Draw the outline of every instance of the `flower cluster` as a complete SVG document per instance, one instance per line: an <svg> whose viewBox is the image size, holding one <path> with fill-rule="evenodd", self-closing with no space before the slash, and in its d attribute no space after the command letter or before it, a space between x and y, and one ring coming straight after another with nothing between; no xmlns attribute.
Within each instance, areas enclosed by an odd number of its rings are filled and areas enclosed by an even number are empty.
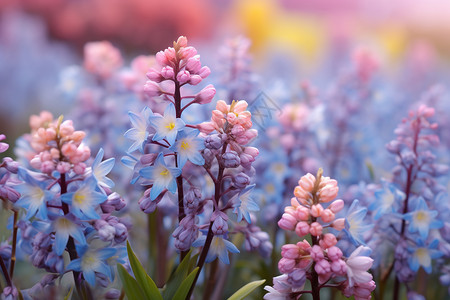
<svg viewBox="0 0 450 300"><path fill-rule="evenodd" d="M330 281L334 281L333 286L341 290L346 297L355 296L355 299L371 299L371 292L376 288L371 274L367 272L372 267L373 259L367 256L372 252L368 247L360 246L347 257L344 256L344 251L338 245L338 238L334 232L344 230L346 219L334 216L344 208L343 200L334 200L338 193L337 181L323 176L321 168L316 176L309 173L301 178L294 192L295 197L291 199L291 206L287 206L283 215L278 224L284 230L293 231L301 238L310 234L312 245L305 239L295 244L287 244L283 246L281 253L282 257L278 264L278 268L284 275L274 278L274 287L265 287L269 292L263 299L279 299L276 297L293 298L297 299L301 294L310 293L316 298L322 287L326 287ZM306 279L311 281L312 291L304 290Z"/></svg>
<svg viewBox="0 0 450 300"><path fill-rule="evenodd" d="M30 165L35 170L28 170L22 167L18 167L18 174L22 182L13 188L21 194L14 206L25 209L23 219L17 222L18 234L17 245L24 254L28 255L34 266L61 275L68 271L72 271L78 292L89 287L82 282L87 281L91 286L98 284L105 287L113 280L116 261L123 262L123 243L127 238L130 225L128 221L115 217L111 213L122 210L127 203L117 194L111 191L115 183L106 176L114 166L114 158L103 161L104 151L100 150L94 160L90 160L90 149L82 143L85 132L75 130L70 120L64 121L62 116L55 121L50 113L42 112L39 116L35 115L30 118L32 133L27 137L30 147L36 154L31 158ZM66 250L71 260L69 264L65 264L63 256ZM55 284L56 277L45 284ZM95 294L102 292L95 290Z"/></svg>
<svg viewBox="0 0 450 300"><path fill-rule="evenodd" d="M157 65L146 74L148 79L144 87L144 93L155 103L160 100L166 105L164 111L160 113L146 107L139 113L128 112L133 127L126 132L125 136L133 142L122 161L134 170L133 183L139 181L147 188L139 201L140 209L147 213L155 212L169 219L174 217L174 205L168 199L177 197L177 209L178 225L172 234L175 246L182 258L191 247L202 247L197 265L202 269L204 263L211 262L217 258L224 263L230 263L228 252L237 253L239 249L228 239L231 233L242 233L246 238L245 242L247 250L258 250L267 257L272 249L268 235L255 225L250 225L255 218L251 213L260 209L252 196L254 169L252 165L259 151L248 144L257 136L257 131L252 128L251 113L247 110L248 104L245 100L233 101L229 104L222 100L218 101L210 121L197 124L189 124L189 117L184 117L183 113L193 104L206 104L211 102L216 91L212 85L208 85L194 95L189 94L187 86L194 86L201 83L210 73L209 68L201 65L200 58L195 48L188 46L186 37L180 37L173 46L157 53L155 57ZM158 227L156 231L165 232L164 227ZM227 212L231 212L236 215L232 218ZM161 260L167 255L161 254Z"/></svg>
<svg viewBox="0 0 450 300"><path fill-rule="evenodd" d="M395 131L397 138L387 144L387 150L396 155L398 165L393 169L393 182L385 181L382 188L374 192L374 202L368 208L373 211L376 228L373 244L379 248L383 244L388 244L388 249L395 249L394 259L391 263L396 274L396 285L400 282L406 283L413 280L417 271L422 267L427 273L431 273L433 260L444 256L448 257L448 235L442 234L438 231L446 225L444 221L448 212L448 206L442 206L448 196L444 193L445 189L440 183L438 178L448 172L448 166L436 162L436 157L431 150L439 145L439 139L435 132L439 125L430 121L435 113L434 109L425 105L420 105L415 111L411 111ZM407 284L408 293L414 292Z"/></svg>
<svg viewBox="0 0 450 300"><path fill-rule="evenodd" d="M42 111L39 116L37 115L31 116L30 121L31 132L29 141L31 148L35 151L36 155L30 160L30 164L33 168L37 169L46 174L49 175L56 170L60 173L67 173L72 170L79 175L84 174L86 167L85 161L91 156L89 147L82 145L82 141L85 136L84 131L75 131L71 120L67 120L63 122L61 118L54 120L52 114L46 111Z"/></svg>

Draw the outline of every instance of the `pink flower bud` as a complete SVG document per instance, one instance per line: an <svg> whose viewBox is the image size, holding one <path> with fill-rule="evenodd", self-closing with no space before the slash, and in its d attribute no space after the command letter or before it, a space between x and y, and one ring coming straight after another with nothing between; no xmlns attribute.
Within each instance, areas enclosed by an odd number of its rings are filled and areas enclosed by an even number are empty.
<svg viewBox="0 0 450 300"><path fill-rule="evenodd" d="M297 243L298 248L305 251L309 251L311 247L311 246L307 240L305 239Z"/></svg>
<svg viewBox="0 0 450 300"><path fill-rule="evenodd" d="M329 262L327 260L323 259L317 262L316 263L314 268L317 273L323 275L328 273L331 271L331 267Z"/></svg>
<svg viewBox="0 0 450 300"><path fill-rule="evenodd" d="M60 162L62 161L58 162L57 167L56 165L56 170L61 174L66 173L70 171L70 167L71 167L69 163L65 162Z"/></svg>
<svg viewBox="0 0 450 300"><path fill-rule="evenodd" d="M199 131L205 134L208 134L215 130L215 128L212 122L202 122L204 123L197 124L196 127Z"/></svg>
<svg viewBox="0 0 450 300"><path fill-rule="evenodd" d="M296 186L294 190L294 194L301 204L306 205L308 205L308 201L307 201L310 197L311 196L310 193L306 192L302 187L298 186Z"/></svg>
<svg viewBox="0 0 450 300"><path fill-rule="evenodd" d="M189 81L191 77L191 75L188 71L184 70L185 71L180 71L177 75L177 82L178 80L180 84L183 84Z"/></svg>
<svg viewBox="0 0 450 300"><path fill-rule="evenodd" d="M309 173L305 174L307 175L302 176L298 183L301 188L308 192L312 192L313 189L315 184L316 179L315 176Z"/></svg>
<svg viewBox="0 0 450 300"><path fill-rule="evenodd" d="M62 137L70 136L74 131L73 122L70 120L65 120L60 126L59 132Z"/></svg>
<svg viewBox="0 0 450 300"><path fill-rule="evenodd" d="M77 148L74 144L70 143L65 143L62 147L61 149L62 153L64 156L69 158L75 155L77 150Z"/></svg>
<svg viewBox="0 0 450 300"><path fill-rule="evenodd" d="M344 261L340 259L332 261L331 265L331 269L335 274L340 275L345 275L347 271L347 267Z"/></svg>
<svg viewBox="0 0 450 300"><path fill-rule="evenodd" d="M335 215L331 210L327 208L328 209L323 210L321 214L321 217L323 221L327 223L331 222L335 219Z"/></svg>
<svg viewBox="0 0 450 300"><path fill-rule="evenodd" d="M166 67L162 68L161 73L162 77L166 79L174 79L174 72L173 68L169 66L164 66ZM150 81L151 80L157 81L153 79L149 77Z"/></svg>
<svg viewBox="0 0 450 300"><path fill-rule="evenodd" d="M309 218L310 213L309 209L303 206L297 206L296 211L295 211L297 219L303 221L307 221ZM297 198L292 198L295 199Z"/></svg>
<svg viewBox="0 0 450 300"><path fill-rule="evenodd" d="M181 49L180 48L179 54L181 58L186 60L196 55L197 54L197 50L193 47L191 46L187 46L189 47L185 47Z"/></svg>
<svg viewBox="0 0 450 300"><path fill-rule="evenodd" d="M176 53L174 48L172 47L170 47L164 50L164 54L169 64L170 63L175 61Z"/></svg>
<svg viewBox="0 0 450 300"><path fill-rule="evenodd" d="M336 245L337 241L337 240L334 234L328 233L326 234L325 234L319 242L321 247L325 249L329 248Z"/></svg>
<svg viewBox="0 0 450 300"><path fill-rule="evenodd" d="M296 197L292 197L291 200L291 206L296 207L298 207L300 204Z"/></svg>
<svg viewBox="0 0 450 300"><path fill-rule="evenodd" d="M316 218L320 216L324 209L323 208L320 204L314 204L316 205L312 205L310 212L312 216Z"/></svg>
<svg viewBox="0 0 450 300"><path fill-rule="evenodd" d="M288 230L294 230L295 227L297 223L297 221L294 216L290 215L292 214L284 213L278 223L278 226L283 229Z"/></svg>
<svg viewBox="0 0 450 300"><path fill-rule="evenodd" d="M40 168L43 173L47 173L48 174L52 173L55 169L55 163L52 161L43 161Z"/></svg>
<svg viewBox="0 0 450 300"><path fill-rule="evenodd" d="M280 272L285 273L290 273L294 268L296 264L295 260L293 259L281 258L278 264L278 269L279 267Z"/></svg>
<svg viewBox="0 0 450 300"><path fill-rule="evenodd" d="M323 228L321 224L317 222L312 222L310 226L310 231L311 235L316 236L320 236L322 234Z"/></svg>
<svg viewBox="0 0 450 300"><path fill-rule="evenodd" d="M162 81L165 77L162 74L162 70L161 73L156 70L153 68L152 68L146 73L146 77L150 80L158 83ZM166 68L168 67L164 67L163 70ZM172 74L173 76L173 72L172 70ZM170 68L169 66L168 68Z"/></svg>
<svg viewBox="0 0 450 300"><path fill-rule="evenodd" d="M53 159L58 159L60 155L59 149L58 151L56 148L51 148L50 150L50 154Z"/></svg>
<svg viewBox="0 0 450 300"><path fill-rule="evenodd" d="M198 72L197 75L198 75L203 79L209 76L211 72L210 68L206 66L202 67Z"/></svg>
<svg viewBox="0 0 450 300"><path fill-rule="evenodd" d="M245 153L250 155L254 158L256 158L257 155L258 157L259 151L257 148L253 147L245 147L244 152Z"/></svg>
<svg viewBox="0 0 450 300"><path fill-rule="evenodd" d="M164 52L162 51L160 51L156 53L155 57L157 62L161 67L165 66L169 64L169 62Z"/></svg>
<svg viewBox="0 0 450 300"><path fill-rule="evenodd" d="M338 199L331 203L328 208L329 209L335 214L342 210L344 206L344 201L342 199Z"/></svg>
<svg viewBox="0 0 450 300"><path fill-rule="evenodd" d="M36 169L40 169L41 167L42 162L41 161L39 156L37 154L35 157L30 160L30 163L31 167L35 168Z"/></svg>
<svg viewBox="0 0 450 300"><path fill-rule="evenodd" d="M81 175L85 172L86 166L84 163L79 163L74 165L73 170L76 174Z"/></svg>
<svg viewBox="0 0 450 300"><path fill-rule="evenodd" d="M47 141L54 140L56 137L56 132L54 128L47 128L45 131L45 137Z"/></svg>
<svg viewBox="0 0 450 300"><path fill-rule="evenodd" d="M75 131L70 137L71 140L77 145L79 145L86 135L87 134L83 131Z"/></svg>
<svg viewBox="0 0 450 300"><path fill-rule="evenodd" d="M299 250L300 250L298 246L293 244L285 244L287 245L283 245L281 251L281 255L283 258L292 259L294 260L298 258L300 254Z"/></svg>
<svg viewBox="0 0 450 300"><path fill-rule="evenodd" d="M204 88L195 96L194 101L196 103L202 104L206 104L211 102L216 93L216 90L212 84L208 85Z"/></svg>
<svg viewBox="0 0 450 300"><path fill-rule="evenodd" d="M300 237L302 237L308 234L310 230L310 227L308 223L303 221L300 222L299 221L295 227L295 230L296 234Z"/></svg>
<svg viewBox="0 0 450 300"><path fill-rule="evenodd" d="M186 37L184 36L180 36L177 40L177 42L176 42L179 47L185 47L187 46L187 42L188 42Z"/></svg>
<svg viewBox="0 0 450 300"><path fill-rule="evenodd" d="M162 90L161 89L158 83L157 83L153 81L149 80L145 83L143 91L150 97L157 96L161 95Z"/></svg>
<svg viewBox="0 0 450 300"><path fill-rule="evenodd" d="M198 73L201 69L200 55L195 55L187 60L185 68L190 72L190 73L199 75Z"/></svg>
<svg viewBox="0 0 450 300"><path fill-rule="evenodd" d="M339 188L336 186L328 186L328 185L326 186L320 190L319 194L319 198L321 202L326 202L324 203L331 201L337 196Z"/></svg>
<svg viewBox="0 0 450 300"><path fill-rule="evenodd" d="M338 218L340 219L336 219L332 224L332 227L337 230L339 231L343 229L345 226L345 218Z"/></svg>
<svg viewBox="0 0 450 300"><path fill-rule="evenodd" d="M228 106L225 101L221 100L218 100L216 104L216 110L217 110L224 114L227 114L229 109Z"/></svg>
<svg viewBox="0 0 450 300"><path fill-rule="evenodd" d="M319 245L315 245L311 247L310 252L311 258L316 262L321 260L324 259L324 255L323 250Z"/></svg>
<svg viewBox="0 0 450 300"><path fill-rule="evenodd" d="M337 246L333 246L328 248L327 253L328 257L333 261L339 260L343 255L343 254L340 248L336 247Z"/></svg>
<svg viewBox="0 0 450 300"><path fill-rule="evenodd" d="M200 83L202 81L202 77L201 77L198 75L191 75L190 78L189 83L192 85L196 85Z"/></svg>

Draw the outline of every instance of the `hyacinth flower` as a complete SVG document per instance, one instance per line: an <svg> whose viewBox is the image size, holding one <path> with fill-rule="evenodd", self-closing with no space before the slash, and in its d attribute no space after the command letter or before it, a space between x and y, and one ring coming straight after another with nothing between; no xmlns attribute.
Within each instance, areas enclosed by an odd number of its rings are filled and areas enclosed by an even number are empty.
<svg viewBox="0 0 450 300"><path fill-rule="evenodd" d="M411 111L395 131L397 138L386 145L387 149L390 153L395 154L399 164L394 169L393 181L384 183L384 189L375 191L375 197L379 204L373 204L369 207L374 213L377 221L373 238L378 249L395 249L394 259L390 261L387 269L378 270L382 276L380 282L381 286L385 284L391 272L395 271L394 298L398 299L401 287L401 283L405 283L408 292L413 294L414 288L408 283L414 280L416 272L421 266L429 274L432 270L432 259L445 255L436 248L446 247L448 242L438 230L444 226L443 213L448 210L445 201L438 204L436 200L444 188L439 184L438 177L446 173L447 167L441 164L436 163L436 159L431 150L439 144L439 139L435 133L439 125L430 121L435 112L433 108L421 105L415 111Z"/></svg>
<svg viewBox="0 0 450 300"><path fill-rule="evenodd" d="M75 130L71 120L64 121L62 116L55 121L50 113L44 111L39 115L34 115L29 119L33 131L25 138L34 154L29 156L31 170L19 167L18 176L24 181L14 188L22 193L15 205L25 210L24 218L17 223L18 230L17 244L24 253L28 254L33 266L62 276L67 271L72 271L76 288L80 295L101 296L102 289L93 290L84 282L105 287L114 280L111 268L103 260L115 253L126 239L128 231L127 223L112 215L112 212L121 210L125 205L124 199L109 189L115 185L107 176L114 163L114 159L109 159L102 162L104 151L100 149L95 158L91 158L90 148L83 144L84 132ZM97 241L103 241L105 246L96 252L88 251ZM71 262L65 266L63 255L67 251ZM58 276L47 281L46 285L54 285Z"/></svg>
<svg viewBox="0 0 450 300"><path fill-rule="evenodd" d="M178 226L172 234L175 246L183 259L191 247L201 247L197 265L199 270L191 287L190 294L206 261L217 265L219 260L224 263L229 263L228 252L237 253L238 248L229 241L233 223L235 231L241 233L253 243L246 240L249 249L265 248L261 253L270 253L271 246L266 237L257 226L250 227L251 213L258 210L257 204L250 197L252 178L254 171L252 164L258 154L258 150L247 145L257 136L257 131L252 128L251 113L247 110L248 104L245 100L234 101L228 106L224 100L218 101L210 121L197 124L189 124L181 114L187 114L186 108L194 104L209 104L216 93L214 87L210 85L206 86L195 95L186 94L186 89L180 89L186 85L195 86L210 74L209 67L202 67L199 56L194 48L187 45L186 37L180 37L173 46L156 54L157 66L149 70L144 90L147 96L155 101L165 101L167 105L163 114L155 112L146 119L141 118L142 130L146 121L148 135L141 133L147 137L139 151L132 151L122 160L134 169L133 183L139 181L147 188L139 202L141 209L147 213L153 212L158 208L156 215L164 213L162 204L175 192L178 199ZM157 263L163 270L166 253L158 253ZM204 189L205 182L211 183L211 190ZM213 286L209 286L207 293L212 293ZM158 232L164 232L164 228L158 227ZM227 215L234 209L233 217ZM221 276L228 275L225 271Z"/></svg>
<svg viewBox="0 0 450 300"><path fill-rule="evenodd" d="M161 193L165 188L172 193L175 193L177 188L176 178L181 175L181 169L168 167L165 162L162 153L159 153L152 166L145 167L140 170L140 175L146 178L153 179L153 185L150 192L150 199L155 200Z"/></svg>
<svg viewBox="0 0 450 300"><path fill-rule="evenodd" d="M372 275L367 271L372 267L373 259L368 256L372 249L362 245L357 248L346 258L344 254L346 250L339 247L338 238L335 233L344 229L346 220L342 218L336 218L336 214L340 212L344 206L343 200L334 200L339 190L336 180L323 176L320 168L316 176L309 173L300 179L294 191L294 196L291 200L291 205L286 207L283 215L278 224L283 230L294 231L300 239L310 235L311 243L304 239L294 244L287 244L282 246L281 253L282 257L277 266L284 276L274 278L274 286L265 288L268 292L263 299L298 299L304 294L311 294L313 299L320 299L320 289L327 287L334 287L341 291L345 297L353 296L357 299L371 299L371 293L375 288L375 283L372 279ZM308 279L311 284L311 290L305 290L305 283ZM353 208L349 211L351 218L359 218L354 216L355 209ZM356 214L365 215L364 211Z"/></svg>

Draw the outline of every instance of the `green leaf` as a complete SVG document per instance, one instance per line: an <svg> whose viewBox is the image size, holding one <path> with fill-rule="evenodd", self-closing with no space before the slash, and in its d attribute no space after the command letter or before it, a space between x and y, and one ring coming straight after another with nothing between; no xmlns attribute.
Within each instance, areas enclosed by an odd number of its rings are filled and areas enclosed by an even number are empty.
<svg viewBox="0 0 450 300"><path fill-rule="evenodd" d="M189 271L190 259L191 254L192 250L190 250L186 255L175 271L170 278L167 283L164 291L163 292L163 298L166 299L172 299L178 288L183 281L186 277Z"/></svg>
<svg viewBox="0 0 450 300"><path fill-rule="evenodd" d="M188 294L196 275L199 269L197 266L183 281L176 292L173 298L171 299L176 300L185 300L187 295Z"/></svg>
<svg viewBox="0 0 450 300"><path fill-rule="evenodd" d="M247 296L254 290L265 282L265 280L260 280L258 281L254 281L247 284L234 293L231 297L228 298L228 300L239 300L243 299Z"/></svg>
<svg viewBox="0 0 450 300"><path fill-rule="evenodd" d="M192 271L195 267L197 264L198 258L200 253L198 253L194 255L190 260L189 265L188 272L192 272Z"/></svg>
<svg viewBox="0 0 450 300"><path fill-rule="evenodd" d="M152 299L159 300L163 300L163 299L154 281L148 275L132 250L130 245L127 240L127 250L130 263L132 269L135 276L137 282L141 288L144 293L145 299L154 300Z"/></svg>
<svg viewBox="0 0 450 300"><path fill-rule="evenodd" d="M123 287L126 295L129 300L136 300L145 299L145 296L136 280L133 278L121 264L117 264L117 269L122 282Z"/></svg>

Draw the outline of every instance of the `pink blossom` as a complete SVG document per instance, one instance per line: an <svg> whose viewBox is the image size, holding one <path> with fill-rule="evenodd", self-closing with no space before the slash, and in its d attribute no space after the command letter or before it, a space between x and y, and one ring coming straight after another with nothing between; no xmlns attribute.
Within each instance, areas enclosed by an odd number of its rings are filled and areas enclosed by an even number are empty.
<svg viewBox="0 0 450 300"><path fill-rule="evenodd" d="M333 228L339 231L342 230L345 226L345 218L338 218L340 219L336 219L331 225Z"/></svg>
<svg viewBox="0 0 450 300"><path fill-rule="evenodd" d="M323 221L324 222L328 223L333 221L335 219L335 215L330 209L326 209L322 211L321 215L320 215Z"/></svg>
<svg viewBox="0 0 450 300"><path fill-rule="evenodd" d="M339 260L341 258L343 254L340 248L336 247L337 246L333 246L328 248L327 253L328 257L333 261Z"/></svg>
<svg viewBox="0 0 450 300"><path fill-rule="evenodd" d="M298 236L301 237L302 237L308 234L310 230L310 226L307 222L301 221L302 222L298 222L298 223L295 227L295 231Z"/></svg>
<svg viewBox="0 0 450 300"><path fill-rule="evenodd" d="M311 258L316 262L324 259L324 255L323 250L319 245L315 245L311 247L310 252Z"/></svg>
<svg viewBox="0 0 450 300"><path fill-rule="evenodd" d="M312 224L311 222L310 231L311 235L316 236L320 236L322 233L323 228L321 224L317 222L313 222Z"/></svg>
<svg viewBox="0 0 450 300"><path fill-rule="evenodd" d="M320 259L322 260L317 261L314 267L315 271L320 275L324 275L331 272L331 267L329 262L325 259Z"/></svg>
<svg viewBox="0 0 450 300"><path fill-rule="evenodd" d="M204 88L195 96L194 101L195 103L204 104L210 103L214 97L216 93L216 90L212 84L208 85Z"/></svg>
<svg viewBox="0 0 450 300"><path fill-rule="evenodd" d="M87 71L91 72L100 76L100 77L107 78L111 76L115 71L121 67L123 63L121 54L118 49L113 46L110 42L106 41L100 42L91 42L86 44L84 48L84 66Z"/></svg>
<svg viewBox="0 0 450 300"><path fill-rule="evenodd" d="M283 258L285 257L281 258L278 264L278 269L283 273L290 273L294 268L296 264L296 263L295 259L293 259Z"/></svg>
<svg viewBox="0 0 450 300"><path fill-rule="evenodd" d="M341 199L339 199L334 201L329 205L328 209L329 209L335 214L342 210L344 206L344 201Z"/></svg>
<svg viewBox="0 0 450 300"><path fill-rule="evenodd" d="M321 247L325 249L335 246L337 242L336 236L334 234L330 233L325 233L327 234L324 234L322 238L321 238L319 242Z"/></svg>
<svg viewBox="0 0 450 300"><path fill-rule="evenodd" d="M363 253L370 251L370 248L363 246L359 246L356 250L355 249L348 258L346 262L347 268L347 275L349 279L349 287L353 286L355 283L360 284L370 282L372 279L372 275L367 272L371 267L373 263L373 259L367 256L364 256Z"/></svg>
<svg viewBox="0 0 450 300"><path fill-rule="evenodd" d="M312 205L310 211L311 215L316 218L320 216L322 213L324 209L323 208L320 204L314 204L316 205Z"/></svg>
<svg viewBox="0 0 450 300"><path fill-rule="evenodd" d="M283 229L288 230L294 230L295 226L296 226L297 222L296 218L290 214L286 213L285 212L282 216L282 217L278 222L278 226Z"/></svg>

